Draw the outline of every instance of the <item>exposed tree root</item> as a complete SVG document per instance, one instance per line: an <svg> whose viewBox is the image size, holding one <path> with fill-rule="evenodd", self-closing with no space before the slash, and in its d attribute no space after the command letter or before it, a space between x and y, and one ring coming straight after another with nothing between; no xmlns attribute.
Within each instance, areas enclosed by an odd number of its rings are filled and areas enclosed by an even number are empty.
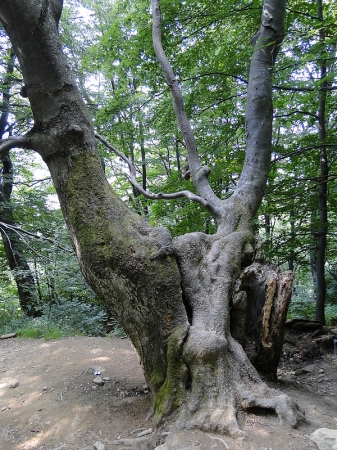
<svg viewBox="0 0 337 450"><path fill-rule="evenodd" d="M289 424L294 428L296 428L300 422L305 421L304 413L300 409L299 407L291 398L284 394L269 398L261 398L250 393L241 401L241 406L247 411L252 408L259 408L263 410L274 410L280 419L282 425L285 422ZM269 389L270 393L273 393L273 390Z"/></svg>
<svg viewBox="0 0 337 450"><path fill-rule="evenodd" d="M241 346L230 336L227 341L224 337L192 327L184 349L184 359L191 373L192 382L190 391L186 391L186 397L182 403L181 411L174 425L178 428L195 428L205 431L210 431L237 437L241 436L245 433L239 427L237 417L240 409L248 413L252 409L257 409L274 411L278 416L281 422L296 428L300 422L305 420L304 414L293 400L286 395L282 394L266 385L248 359Z"/></svg>

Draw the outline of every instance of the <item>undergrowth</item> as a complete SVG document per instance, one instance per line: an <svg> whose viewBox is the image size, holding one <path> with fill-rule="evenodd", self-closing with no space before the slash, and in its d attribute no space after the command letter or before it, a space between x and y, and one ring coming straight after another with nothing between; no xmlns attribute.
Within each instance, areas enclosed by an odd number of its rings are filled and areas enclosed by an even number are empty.
<svg viewBox="0 0 337 450"><path fill-rule="evenodd" d="M7 314L0 314L0 334L10 333L14 332L19 336L23 338L44 338L45 340L58 339L62 337L78 335L89 336L102 336L113 335L120 336L124 335L124 331L114 319L110 319L110 328L107 328L108 317L108 313L100 304L88 304L76 299L71 300L59 299L59 301L51 305L47 305L42 308L41 316L33 318L28 317L19 310L11 317Z"/></svg>
<svg viewBox="0 0 337 450"><path fill-rule="evenodd" d="M299 318L311 320L315 320L315 302L305 299L298 298L297 296L293 296L289 308L287 317L291 319L295 318ZM325 317L327 326L333 326L337 325L337 305L327 304L325 307Z"/></svg>

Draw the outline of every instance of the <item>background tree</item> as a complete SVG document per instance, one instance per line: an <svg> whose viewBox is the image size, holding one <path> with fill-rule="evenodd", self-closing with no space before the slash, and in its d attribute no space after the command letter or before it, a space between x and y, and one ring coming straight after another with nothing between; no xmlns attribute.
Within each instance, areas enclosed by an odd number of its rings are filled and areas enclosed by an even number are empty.
<svg viewBox="0 0 337 450"><path fill-rule="evenodd" d="M25 256L23 247L17 232L13 227L15 224L13 209L13 205L10 200L13 186L13 166L9 151L1 157L2 168L0 182L0 231L3 242L3 246L9 267L11 270L16 283L21 308L28 315L35 316L40 314L40 309L37 301L34 277ZM6 135L12 135L13 129L10 123L9 117L11 110L10 101L12 96L11 92L15 86L15 75L14 70L15 54L12 48L6 48L5 52L3 77L1 85L2 102L0 106L0 136L1 140Z"/></svg>

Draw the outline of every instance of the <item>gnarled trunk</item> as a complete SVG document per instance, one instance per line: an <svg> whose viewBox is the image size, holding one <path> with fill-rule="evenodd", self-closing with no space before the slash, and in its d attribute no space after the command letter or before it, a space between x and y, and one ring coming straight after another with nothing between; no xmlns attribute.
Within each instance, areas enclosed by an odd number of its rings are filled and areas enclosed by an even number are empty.
<svg viewBox="0 0 337 450"><path fill-rule="evenodd" d="M35 126L24 138L2 144L0 150L13 146L27 146L39 152L49 167L81 269L90 286L109 306L131 339L141 359L145 376L153 397L154 415L157 425L171 419L182 425L239 434L236 416L238 408L260 407L273 409L295 427L298 418L295 407L288 398L272 391L262 382L240 345L231 334L235 323L230 324L230 310L236 305L239 290L249 292L242 276L252 262L254 241L250 223L261 201L269 169L272 107L271 98L271 70L283 32L281 27L284 2L276 2L276 11L267 7L268 23L263 23L258 36L250 76L251 93L247 103L247 150L245 167L236 191L228 201L217 199L206 180L210 169L201 167L181 108L179 114L187 128L186 139L192 178L204 198L203 203L218 221L218 232L212 236L201 233L188 234L172 240L167 229L151 227L137 214L128 209L108 185L97 154L94 135L86 109L73 80L59 43L53 2L30 0L3 0L0 6L0 18L10 37L19 58L35 120ZM261 342L267 344L274 315L267 309L262 322L265 327ZM267 299L273 301L276 297L267 287Z"/></svg>

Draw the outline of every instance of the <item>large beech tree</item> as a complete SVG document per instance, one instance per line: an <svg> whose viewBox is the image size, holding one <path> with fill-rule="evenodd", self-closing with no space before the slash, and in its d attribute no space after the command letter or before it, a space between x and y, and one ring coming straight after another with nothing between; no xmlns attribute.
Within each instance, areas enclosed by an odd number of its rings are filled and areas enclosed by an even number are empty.
<svg viewBox="0 0 337 450"><path fill-rule="evenodd" d="M124 204L107 183L96 149L96 138L84 103L75 84L66 59L63 54L58 34L58 22L62 7L62 0L1 0L0 19L11 41L20 63L34 118L34 126L24 137L4 139L0 145L1 153L15 147L31 149L40 154L49 168L82 272L92 288L111 308L132 341L139 355L147 382L152 393L154 420L157 425L169 420L186 426L236 434L240 433L236 418L238 409L261 408L274 409L280 417L295 427L301 414L289 398L267 387L252 364L269 375L275 375L281 349L283 326L291 289L291 273L281 273L274 267L254 259L254 236L251 223L262 199L269 171L272 127L272 78L273 66L284 35L285 0L266 0L263 5L260 28L253 40L254 48L250 68L246 115L247 148L244 166L234 194L224 201L215 195L208 181L210 169L201 165L192 129L185 113L180 87L161 43L161 18L158 0L152 0L154 48L168 85L172 92L174 110L188 153L189 171L198 195L185 191L175 194L152 195L153 198L187 197L205 207L217 223L217 234L191 233L173 239L165 228L154 228ZM135 172L130 162L131 176Z"/></svg>

